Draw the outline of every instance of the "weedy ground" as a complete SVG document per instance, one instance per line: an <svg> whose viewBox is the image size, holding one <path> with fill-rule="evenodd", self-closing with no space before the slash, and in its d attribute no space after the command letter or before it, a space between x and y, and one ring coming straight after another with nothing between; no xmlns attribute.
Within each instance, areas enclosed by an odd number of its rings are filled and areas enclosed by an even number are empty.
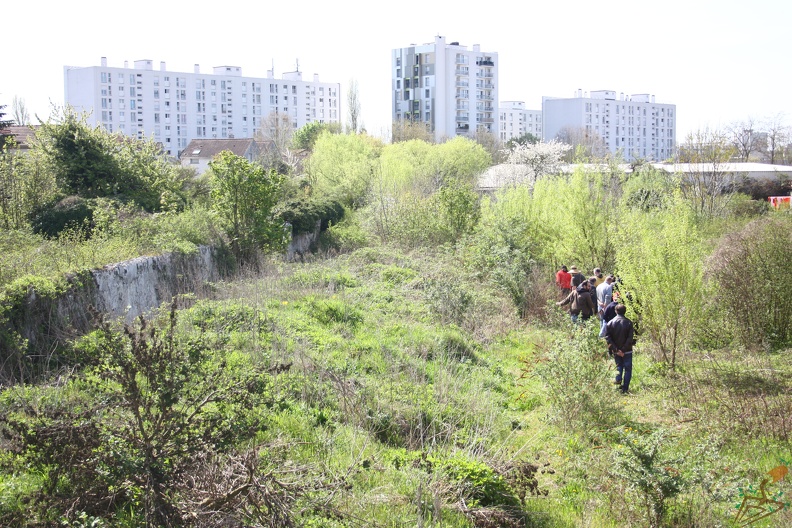
<svg viewBox="0 0 792 528"><path fill-rule="evenodd" d="M450 252L411 254L387 248L367 248L335 259L293 264L272 263L263 275L216 285L213 300L184 299L178 312L182 333L197 335L218 354L243 353L268 373L271 397L256 432L235 449L256 455L255 474L272 477L283 492L258 510L245 503L223 517L230 527L278 517L285 526L514 527L732 526L741 498L756 491L768 471L792 458L792 360L788 351L756 353L731 350L687 351L674 372L654 360L648 344L638 342L631 395L621 396L611 382L615 371L593 323L575 327L549 303L545 320L521 319L511 301L498 288L465 271ZM7 517L27 507L42 481L33 471L0 475L0 513ZM73 526L137 526L141 517L117 512L112 515L40 513L40 526L50 522ZM792 515L788 508L758 521L755 526L792 526ZM792 497L789 480L782 480L767 488L783 501ZM191 504L172 498L186 512ZM207 500L191 503L197 512Z"/></svg>

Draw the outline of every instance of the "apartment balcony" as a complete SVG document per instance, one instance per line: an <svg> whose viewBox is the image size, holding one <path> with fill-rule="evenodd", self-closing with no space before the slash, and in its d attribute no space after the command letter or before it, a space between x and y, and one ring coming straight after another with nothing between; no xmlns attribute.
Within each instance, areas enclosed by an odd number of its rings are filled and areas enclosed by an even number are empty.
<svg viewBox="0 0 792 528"><path fill-rule="evenodd" d="M457 123L456 129L456 133L459 134L465 134L470 131L469 130L469 125L467 124L463 124Z"/></svg>
<svg viewBox="0 0 792 528"><path fill-rule="evenodd" d="M455 74L458 75L462 75L466 76L469 75L469 69L467 68L458 68L455 70Z"/></svg>
<svg viewBox="0 0 792 528"><path fill-rule="evenodd" d="M480 101L493 101L494 99L495 98L491 95L484 94L476 96L476 99Z"/></svg>
<svg viewBox="0 0 792 528"><path fill-rule="evenodd" d="M476 75L477 78L494 78L494 74L492 72L486 71L478 71Z"/></svg>
<svg viewBox="0 0 792 528"><path fill-rule="evenodd" d="M477 111L482 112L494 112L494 107L490 106L477 106L476 109Z"/></svg>
<svg viewBox="0 0 792 528"><path fill-rule="evenodd" d="M467 81L461 81L457 80L455 85L456 87L467 88L469 87L469 82Z"/></svg>
<svg viewBox="0 0 792 528"><path fill-rule="evenodd" d="M469 121L469 117L460 116L456 116L456 121L461 122L465 122L465 123Z"/></svg>
<svg viewBox="0 0 792 528"><path fill-rule="evenodd" d="M486 66L490 67L494 66L494 62L491 60L477 60L476 63L476 65L481 66Z"/></svg>
<svg viewBox="0 0 792 528"><path fill-rule="evenodd" d="M477 118L477 122L482 123L494 123L494 118Z"/></svg>
<svg viewBox="0 0 792 528"><path fill-rule="evenodd" d="M457 111L467 111L469 110L469 106L465 105L457 105L456 108Z"/></svg>

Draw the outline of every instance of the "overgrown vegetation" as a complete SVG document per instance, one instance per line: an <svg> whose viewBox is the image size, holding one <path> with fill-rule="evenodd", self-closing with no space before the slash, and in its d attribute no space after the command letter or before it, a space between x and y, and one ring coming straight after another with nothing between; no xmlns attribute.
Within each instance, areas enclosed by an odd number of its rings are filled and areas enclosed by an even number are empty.
<svg viewBox="0 0 792 528"><path fill-rule="evenodd" d="M690 182L643 166L625 174L615 162L562 174L534 169L530 185L511 184L486 197L476 193L475 177L492 162L492 152L462 137L436 145L415 138L388 145L362 134L342 134L315 126L297 132L292 147L307 150L303 174L291 160L268 160L269 168L223 153L204 181L185 180L137 147L137 158L95 130L71 134L85 125L71 118L52 126L49 149L80 136L91 156L82 160L70 151L60 173L45 167L53 152L3 158L3 178L11 178L22 205L1 204L6 229L0 233L0 323L15 318L36 299L61 298L95 266L148 252L194 250L199 244L226 245L256 272L213 285L207 298L185 297L125 327L98 314L88 334L62 336L56 353L3 333L2 372L18 371L0 389L0 524L8 526L441 526L445 527L726 526L734 522L737 502L759 487L768 471L790 459L792 296L787 284L792 216L762 207L724 186L713 199ZM594 320L574 325L559 307L554 275L561 264L616 273L617 287L639 331L630 396L621 396L613 386L614 367ZM281 249L289 225L293 235L322 228L321 253L292 264L266 252ZM105 176L139 166L145 191L115 187ZM769 497L791 496L787 479L765 480ZM792 523L786 507L764 520L766 527ZM146 184L155 173L164 177L164 187ZM41 366L31 377L30 361Z"/></svg>

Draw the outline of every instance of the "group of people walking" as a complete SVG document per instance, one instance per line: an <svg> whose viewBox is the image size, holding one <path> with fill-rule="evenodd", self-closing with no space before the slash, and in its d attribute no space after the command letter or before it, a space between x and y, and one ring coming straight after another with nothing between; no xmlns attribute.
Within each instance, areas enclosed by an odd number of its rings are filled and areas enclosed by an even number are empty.
<svg viewBox="0 0 792 528"><path fill-rule="evenodd" d="M626 316L626 306L619 302L619 292L614 290L617 278L611 274L606 276L600 268L595 268L591 277L587 279L574 265L568 268L564 264L556 274L556 282L563 298L555 304L562 306L569 305L570 319L575 323L585 321L596 315L600 322L599 337L605 339L610 354L614 359L617 369L615 381L622 393L628 393L632 374L632 357L635 338L634 325Z"/></svg>

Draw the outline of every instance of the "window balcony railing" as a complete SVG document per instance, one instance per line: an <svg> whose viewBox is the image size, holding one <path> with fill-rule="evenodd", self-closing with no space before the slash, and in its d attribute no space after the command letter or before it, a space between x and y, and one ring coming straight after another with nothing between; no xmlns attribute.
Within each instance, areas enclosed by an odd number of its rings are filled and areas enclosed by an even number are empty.
<svg viewBox="0 0 792 528"><path fill-rule="evenodd" d="M477 60L476 63L479 66L494 66L494 62L492 60L488 60L484 59L486 60Z"/></svg>

